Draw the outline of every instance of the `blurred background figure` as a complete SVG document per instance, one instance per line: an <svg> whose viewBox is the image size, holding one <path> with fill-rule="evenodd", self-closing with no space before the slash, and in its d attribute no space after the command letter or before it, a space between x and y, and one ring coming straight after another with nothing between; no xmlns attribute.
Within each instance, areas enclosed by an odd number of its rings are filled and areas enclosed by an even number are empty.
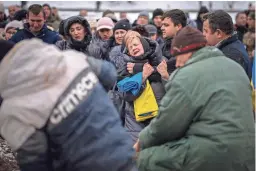
<svg viewBox="0 0 256 171"><path fill-rule="evenodd" d="M243 39L243 43L245 44L247 52L248 52L249 57L251 61L252 62L255 55L253 52L255 49L255 36L256 38L255 33L255 12L250 12L250 15L249 13L247 21L248 27L248 31L245 35L244 33Z"/></svg>
<svg viewBox="0 0 256 171"><path fill-rule="evenodd" d="M8 7L8 11L9 15L8 17L8 21L12 21L14 17L14 14L21 9L16 6L18 5L12 5Z"/></svg>
<svg viewBox="0 0 256 171"><path fill-rule="evenodd" d="M52 15L57 21L61 21L63 19L60 18L58 8L54 7L52 7Z"/></svg>
<svg viewBox="0 0 256 171"><path fill-rule="evenodd" d="M120 20L123 19L127 19L127 13L125 12L120 12Z"/></svg>
<svg viewBox="0 0 256 171"><path fill-rule="evenodd" d="M194 28L197 28L197 24L194 20L190 19L189 13L187 12L185 13L187 17L187 25Z"/></svg>
<svg viewBox="0 0 256 171"><path fill-rule="evenodd" d="M209 11L206 6L202 6L199 11L197 17L196 21L195 19L197 27L202 33L203 23L203 22L202 18L204 14L208 13Z"/></svg>
<svg viewBox="0 0 256 171"><path fill-rule="evenodd" d="M248 31L246 26L247 22L247 17L245 12L241 12L237 13L235 20L236 24L234 25L235 29L236 30L238 35L238 39L241 41L243 41L243 38L244 34Z"/></svg>
<svg viewBox="0 0 256 171"><path fill-rule="evenodd" d="M135 22L137 23L133 24L133 26L138 25L145 25L149 24L149 13L147 11L143 11L141 12L140 12L136 21Z"/></svg>
<svg viewBox="0 0 256 171"><path fill-rule="evenodd" d="M4 5L0 2L0 28L5 28L6 24L8 23L6 14L5 13Z"/></svg>
<svg viewBox="0 0 256 171"><path fill-rule="evenodd" d="M92 35L93 34L95 34L97 26L97 21L93 19L89 20L88 21L90 25Z"/></svg>
<svg viewBox="0 0 256 171"><path fill-rule="evenodd" d="M52 11L52 10L49 4L44 4L43 6L43 10L45 14L46 20L46 24L51 27L54 29L52 30L56 30L54 31L58 30L60 22L61 21L57 20L56 16L53 16Z"/></svg>
<svg viewBox="0 0 256 171"><path fill-rule="evenodd" d="M106 10L105 12L104 10L102 17L108 17L112 20L114 24L117 23L118 19L117 21L117 17L116 17L114 12L110 10Z"/></svg>
<svg viewBox="0 0 256 171"><path fill-rule="evenodd" d="M80 9L79 16L83 17L87 17L88 16L88 12L84 9L82 9L81 11Z"/></svg>

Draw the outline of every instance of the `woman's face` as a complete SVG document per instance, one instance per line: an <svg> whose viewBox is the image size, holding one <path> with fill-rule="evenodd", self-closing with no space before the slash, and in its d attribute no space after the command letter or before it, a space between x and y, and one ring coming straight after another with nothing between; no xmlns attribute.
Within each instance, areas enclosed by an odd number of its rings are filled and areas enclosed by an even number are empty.
<svg viewBox="0 0 256 171"><path fill-rule="evenodd" d="M137 38L133 38L128 44L128 51L131 56L136 57L140 56L144 54L144 49L142 44L139 38L135 37Z"/></svg>
<svg viewBox="0 0 256 171"><path fill-rule="evenodd" d="M126 30L121 29L117 29L114 34L115 40L117 44L121 45L124 37L127 32Z"/></svg>
<svg viewBox="0 0 256 171"><path fill-rule="evenodd" d="M8 40L18 31L14 28L11 28L7 30L5 34L5 39Z"/></svg>
<svg viewBox="0 0 256 171"><path fill-rule="evenodd" d="M78 23L73 23L75 24L72 24L69 30L69 33L74 40L81 41L85 38L86 34L86 30L85 29L82 25Z"/></svg>
<svg viewBox="0 0 256 171"><path fill-rule="evenodd" d="M110 38L113 34L113 30L111 29L106 29L104 28L99 30L99 35L101 38L101 39L105 41L110 39Z"/></svg>

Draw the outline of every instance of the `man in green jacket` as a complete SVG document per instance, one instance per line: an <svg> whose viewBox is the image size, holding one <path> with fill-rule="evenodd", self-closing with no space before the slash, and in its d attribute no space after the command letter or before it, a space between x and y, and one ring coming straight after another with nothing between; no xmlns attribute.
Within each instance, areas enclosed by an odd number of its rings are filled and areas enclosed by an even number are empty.
<svg viewBox="0 0 256 171"><path fill-rule="evenodd" d="M138 153L137 163L140 171L251 171L255 170L254 143L255 139L254 122L252 110L251 95L252 92L249 80L245 72L241 66L227 57L215 47L206 47L206 40L200 31L190 27L186 27L177 33L173 41L171 52L177 58L176 65L177 68L170 77L166 85L166 94L163 98L159 107L159 113L157 117L151 121L150 125L143 129L139 136L139 140L134 146Z"/></svg>

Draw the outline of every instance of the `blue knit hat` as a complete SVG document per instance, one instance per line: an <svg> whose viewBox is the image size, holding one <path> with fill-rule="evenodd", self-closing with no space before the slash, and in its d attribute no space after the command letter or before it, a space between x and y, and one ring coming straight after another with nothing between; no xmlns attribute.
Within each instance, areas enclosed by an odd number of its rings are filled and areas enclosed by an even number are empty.
<svg viewBox="0 0 256 171"><path fill-rule="evenodd" d="M148 18L149 18L149 13L147 11L144 11L140 12L138 17L144 16Z"/></svg>

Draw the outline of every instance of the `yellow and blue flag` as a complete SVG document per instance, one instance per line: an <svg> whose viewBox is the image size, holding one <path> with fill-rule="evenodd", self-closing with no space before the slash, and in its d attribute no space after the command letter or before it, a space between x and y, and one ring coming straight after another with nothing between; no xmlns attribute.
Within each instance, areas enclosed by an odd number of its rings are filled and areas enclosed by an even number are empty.
<svg viewBox="0 0 256 171"><path fill-rule="evenodd" d="M256 90L256 78L255 73L256 75L255 71L256 67L256 63L255 60L256 56L255 54L253 61L252 74L252 78L251 83L253 88L253 92L252 96L253 100L252 98L253 104L253 108L255 112L256 107L254 106L256 105L255 102L256 94L255 96Z"/></svg>

